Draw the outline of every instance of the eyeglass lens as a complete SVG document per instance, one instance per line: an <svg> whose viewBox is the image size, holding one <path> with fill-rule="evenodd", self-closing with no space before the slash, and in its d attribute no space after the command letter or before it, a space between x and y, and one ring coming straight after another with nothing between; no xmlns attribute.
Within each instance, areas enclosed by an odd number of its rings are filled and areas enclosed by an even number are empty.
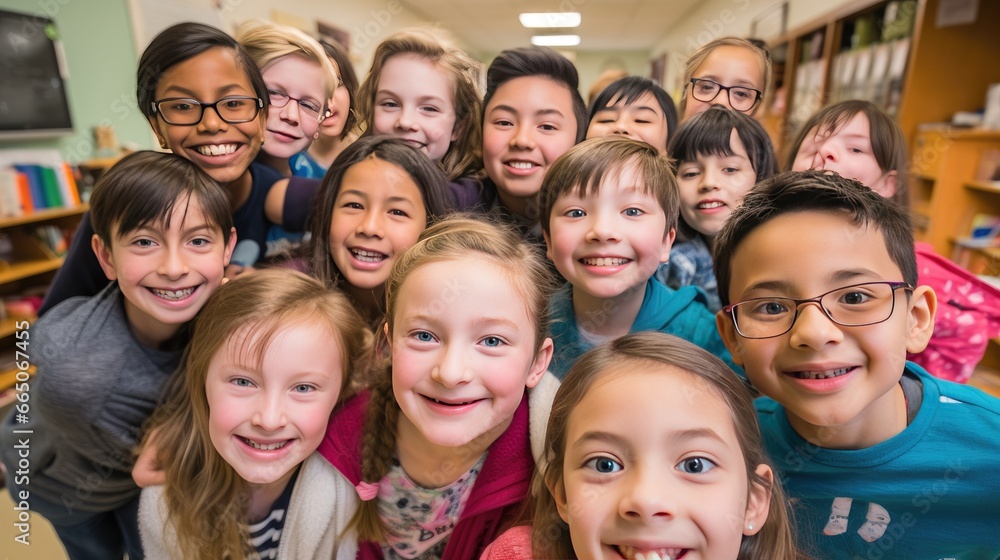
<svg viewBox="0 0 1000 560"><path fill-rule="evenodd" d="M894 294L893 283L867 283L845 287L826 293L818 298L819 304L827 316L836 323L845 326L862 326L885 321L892 313L894 305ZM762 338L782 335L790 330L799 313L800 306L807 302L814 302L818 299L798 300L791 298L775 297L773 298L757 298L733 305L733 313L740 333L748 337L758 337Z"/></svg>
<svg viewBox="0 0 1000 560"><path fill-rule="evenodd" d="M714 100L722 90L726 90L728 95L730 104L734 109L742 111L750 109L757 100L758 92L754 89L738 86L733 86L727 87L710 80L700 79L693 79L693 87L692 94L696 100L704 102L710 102Z"/></svg>
<svg viewBox="0 0 1000 560"><path fill-rule="evenodd" d="M238 96L240 97L227 97L212 103L204 103L190 99L167 99L156 102L157 110L168 124L183 125L193 125L201 122L206 108L213 108L222 120L228 123L240 123L252 121L259 113L260 105L258 98Z"/></svg>

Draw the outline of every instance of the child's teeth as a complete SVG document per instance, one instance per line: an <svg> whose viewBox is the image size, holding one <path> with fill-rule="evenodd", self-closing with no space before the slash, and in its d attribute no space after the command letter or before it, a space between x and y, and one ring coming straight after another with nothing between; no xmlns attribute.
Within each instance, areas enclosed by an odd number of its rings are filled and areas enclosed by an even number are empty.
<svg viewBox="0 0 1000 560"><path fill-rule="evenodd" d="M357 259L366 262L380 262L386 258L386 255L376 252L364 250L357 249L353 249L352 252Z"/></svg>
<svg viewBox="0 0 1000 560"><path fill-rule="evenodd" d="M253 441L246 438L242 438L245 443L254 448L260 450L269 451L279 449L283 447L287 444L287 441L278 442L270 444L259 444Z"/></svg>
<svg viewBox="0 0 1000 560"><path fill-rule="evenodd" d="M233 153L237 147L235 144L226 144L224 145L208 145L200 146L196 149L203 155L213 155L211 156L227 155Z"/></svg>
<svg viewBox="0 0 1000 560"><path fill-rule="evenodd" d="M517 169L530 169L534 165L529 162L509 162L509 165Z"/></svg>
<svg viewBox="0 0 1000 560"><path fill-rule="evenodd" d="M180 290L165 290L153 289L153 292L158 296L165 299L176 300L182 299L190 295L194 291L195 287L191 287Z"/></svg>
<svg viewBox="0 0 1000 560"><path fill-rule="evenodd" d="M707 202L709 203L705 203L699 204L699 207L703 209L712 209L724 206L724 204L720 202Z"/></svg>
<svg viewBox="0 0 1000 560"><path fill-rule="evenodd" d="M800 378L811 379L825 379L837 377L846 374L851 368L841 368L827 371L801 371L797 373Z"/></svg>
<svg viewBox="0 0 1000 560"><path fill-rule="evenodd" d="M621 258L602 257L604 258L589 258L583 259L586 264L593 266L619 266L627 263L629 259Z"/></svg>

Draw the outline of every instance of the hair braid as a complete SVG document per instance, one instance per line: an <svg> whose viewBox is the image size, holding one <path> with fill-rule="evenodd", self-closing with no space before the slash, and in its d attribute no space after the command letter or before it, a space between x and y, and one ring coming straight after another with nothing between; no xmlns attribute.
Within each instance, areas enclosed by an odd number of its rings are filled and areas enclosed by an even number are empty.
<svg viewBox="0 0 1000 560"><path fill-rule="evenodd" d="M391 369L386 367L385 372L370 388L371 397L367 407L366 418L362 443L362 480L369 483L378 484L390 469L396 445L398 415L400 410L392 392ZM380 519L376 499L360 502L360 507L351 521L351 525L357 528L359 541L373 541L380 542L384 540L384 530Z"/></svg>

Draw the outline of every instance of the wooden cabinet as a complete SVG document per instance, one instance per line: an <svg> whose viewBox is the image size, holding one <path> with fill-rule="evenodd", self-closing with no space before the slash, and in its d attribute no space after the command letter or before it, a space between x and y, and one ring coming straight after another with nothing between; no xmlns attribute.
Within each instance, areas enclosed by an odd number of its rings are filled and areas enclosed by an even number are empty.
<svg viewBox="0 0 1000 560"><path fill-rule="evenodd" d="M57 208L40 210L24 216L0 219L0 232L11 240L12 253L9 261L0 261L0 296L9 297L35 290L41 290L50 283L56 270L62 265L63 257L56 255L43 243L29 233L29 229L42 225L54 225L69 232L75 229L88 206L82 205L70 208ZM16 341L17 318L0 319L0 354L3 358L3 364L0 368L0 393L13 386L16 370L10 364Z"/></svg>
<svg viewBox="0 0 1000 560"><path fill-rule="evenodd" d="M921 127L915 141L912 155L909 182L912 213L916 239L930 243L939 254L955 259L957 240L969 236L973 219L976 214L1000 215L1000 188L993 182L978 180L975 175L984 152L988 150L1000 150L1000 131L957 129L939 126ZM988 251L980 254L976 259L990 255Z"/></svg>
<svg viewBox="0 0 1000 560"><path fill-rule="evenodd" d="M1000 33L1000 1L979 1L975 23L944 27L937 26L937 12L942 0L857 0L843 5L825 16L768 41L775 67L775 93L760 117L780 153L785 144L814 110L839 99L860 98L871 100L896 118L913 153L918 124L947 122L956 111L976 111L983 106L988 84L1000 82L1000 66L995 61ZM867 81L847 88L841 79L847 74L868 76ZM893 61L905 56L904 72L902 78L892 77Z"/></svg>

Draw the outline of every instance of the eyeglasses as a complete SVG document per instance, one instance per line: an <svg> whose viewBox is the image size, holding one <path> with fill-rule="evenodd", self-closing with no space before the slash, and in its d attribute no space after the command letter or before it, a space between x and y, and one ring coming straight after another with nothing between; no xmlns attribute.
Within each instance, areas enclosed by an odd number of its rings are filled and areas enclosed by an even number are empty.
<svg viewBox="0 0 1000 560"><path fill-rule="evenodd" d="M913 290L911 284L900 282L869 282L838 288L814 298L800 299L781 297L769 297L755 298L725 306L722 311L730 315L737 331L742 337L750 339L764 339L780 336L790 331L799 314L801 306L807 303L816 303L830 320L836 324L849 327L872 325L886 321L893 314L896 289Z"/></svg>
<svg viewBox="0 0 1000 560"><path fill-rule="evenodd" d="M742 112L750 111L755 106L762 96L762 92L752 88L737 86L724 86L712 80L693 78L689 80L692 85L692 95L695 99L706 103L714 100L722 90L726 91L731 107L736 110Z"/></svg>
<svg viewBox="0 0 1000 560"><path fill-rule="evenodd" d="M249 122L255 119L263 105L261 98L245 96L228 96L211 103L205 103L186 98L169 98L152 102L153 112L159 115L167 124L186 126L195 125L201 122L206 108L213 108L221 120L230 124L237 124Z"/></svg>
<svg viewBox="0 0 1000 560"><path fill-rule="evenodd" d="M284 91L273 89L268 89L268 93L271 105L277 108L282 108L286 106L290 100L294 100L305 113L318 121L322 121L326 115L323 104L317 102L309 99L301 99L290 96Z"/></svg>

